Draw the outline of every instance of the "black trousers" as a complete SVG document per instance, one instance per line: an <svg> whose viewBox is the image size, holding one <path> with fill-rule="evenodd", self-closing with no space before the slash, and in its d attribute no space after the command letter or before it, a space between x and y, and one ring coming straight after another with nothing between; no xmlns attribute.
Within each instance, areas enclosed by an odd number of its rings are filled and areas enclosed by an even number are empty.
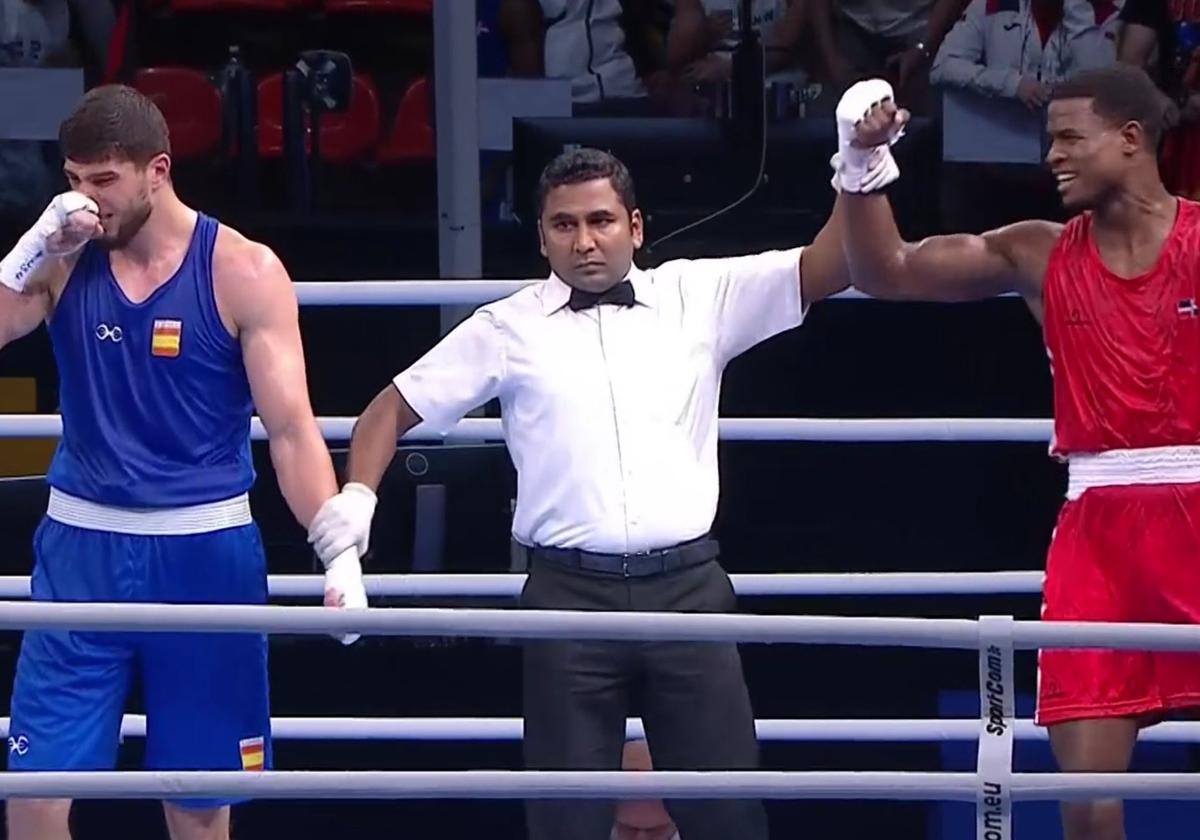
<svg viewBox="0 0 1200 840"><path fill-rule="evenodd" d="M532 640L524 648L524 747L526 768L549 770L613 770L620 769L627 713L641 712L650 752L656 770L753 770L759 766L753 713L735 643L631 642ZM737 599L727 574L715 560L649 577L631 578L587 572L535 560L520 601L524 608L632 611L733 612ZM666 801L665 805L684 840L764 840L768 837L766 814L761 802L724 799ZM546 800L529 800L526 807L530 840L609 840L616 803L610 800Z"/></svg>

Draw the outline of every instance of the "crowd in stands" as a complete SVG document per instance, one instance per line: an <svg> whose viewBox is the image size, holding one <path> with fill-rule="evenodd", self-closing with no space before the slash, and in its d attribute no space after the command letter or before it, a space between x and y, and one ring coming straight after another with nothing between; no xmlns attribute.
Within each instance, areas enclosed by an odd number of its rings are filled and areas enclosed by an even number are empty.
<svg viewBox="0 0 1200 840"><path fill-rule="evenodd" d="M0 5L0 67L81 67L87 84L124 79L156 97L171 121L177 160L227 159L237 147L225 102L231 61L255 74L257 157L268 164L282 155L282 73L304 47L346 49L354 61L355 79L348 111L323 115L320 125L320 157L331 165L370 170L432 168L437 148L433 101L433 0L5 0ZM753 0L751 25L763 42L767 84L783 86L798 103L797 117L826 118L844 87L863 76L886 76L905 105L935 119L964 119L947 104L956 95L982 100L1014 131L1040 131L1040 121L1019 114L1041 115L1055 83L1079 70L1121 60L1142 65L1156 77L1177 121L1163 147L1163 166L1173 190L1200 197L1200 99L1195 48L1200 41L1200 4L1183 0ZM569 81L572 114L581 115L692 116L721 115L741 34L740 0L476 0L480 76L545 78ZM0 139L0 221L28 220L60 186L53 142ZM1053 215L1055 199L1036 160L973 160L965 162L1014 197L1005 213ZM972 218L968 201L952 216L967 228L997 220Z"/></svg>

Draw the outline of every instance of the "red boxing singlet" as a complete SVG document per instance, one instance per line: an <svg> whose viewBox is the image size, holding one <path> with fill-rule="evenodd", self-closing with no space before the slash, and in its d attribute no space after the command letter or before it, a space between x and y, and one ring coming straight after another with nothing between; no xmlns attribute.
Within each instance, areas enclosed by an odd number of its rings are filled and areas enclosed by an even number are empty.
<svg viewBox="0 0 1200 840"><path fill-rule="evenodd" d="M1091 213L1081 214L1068 223L1051 254L1044 285L1044 332L1053 372L1055 426L1052 453L1062 456L1111 450L1200 444L1200 204L1180 199L1177 218L1154 267L1139 277L1124 279L1105 268L1091 235Z"/></svg>
<svg viewBox="0 0 1200 840"><path fill-rule="evenodd" d="M1053 368L1055 415L1054 453L1071 461L1067 495L1048 552L1042 615L1044 621L1200 623L1200 483L1197 479L1200 437L1200 205L1180 200L1177 218L1154 266L1141 276L1124 280L1104 267L1091 236L1090 213L1069 222L1052 253L1044 284L1044 330ZM1093 718L1135 717L1150 721L1171 711L1200 709L1200 655L1150 651L1045 649L1040 652L1037 720L1042 726Z"/></svg>

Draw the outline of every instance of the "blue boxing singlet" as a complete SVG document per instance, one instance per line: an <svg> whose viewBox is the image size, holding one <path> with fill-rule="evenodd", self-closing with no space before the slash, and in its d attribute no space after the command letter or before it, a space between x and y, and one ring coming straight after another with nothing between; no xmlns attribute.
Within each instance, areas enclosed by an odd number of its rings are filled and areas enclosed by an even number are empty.
<svg viewBox="0 0 1200 840"><path fill-rule="evenodd" d="M212 258L219 222L199 213L190 245L179 270L144 302L133 304L117 285L106 249L92 242L85 247L51 318L49 331L59 372L63 433L47 477L51 487L85 500L120 507L161 508L193 505L233 498L249 490L254 480L249 435L253 406L240 346L220 320L214 296Z"/></svg>

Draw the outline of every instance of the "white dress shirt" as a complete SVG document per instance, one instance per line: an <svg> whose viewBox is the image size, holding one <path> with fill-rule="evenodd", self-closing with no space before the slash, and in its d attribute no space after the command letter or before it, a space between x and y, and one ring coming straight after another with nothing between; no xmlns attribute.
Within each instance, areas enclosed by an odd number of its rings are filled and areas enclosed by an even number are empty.
<svg viewBox="0 0 1200 840"><path fill-rule="evenodd" d="M395 378L394 384L429 429L444 434L472 409L499 397L504 435L519 478L512 536L523 544L631 554L666 547L703 535L711 528L718 502L718 403L722 372L732 358L762 341L803 322L799 278L800 248L732 258L672 261L648 272L633 268L629 275L636 301L632 308L608 304L575 312L567 306L571 288L555 276L477 310L418 361Z"/></svg>

